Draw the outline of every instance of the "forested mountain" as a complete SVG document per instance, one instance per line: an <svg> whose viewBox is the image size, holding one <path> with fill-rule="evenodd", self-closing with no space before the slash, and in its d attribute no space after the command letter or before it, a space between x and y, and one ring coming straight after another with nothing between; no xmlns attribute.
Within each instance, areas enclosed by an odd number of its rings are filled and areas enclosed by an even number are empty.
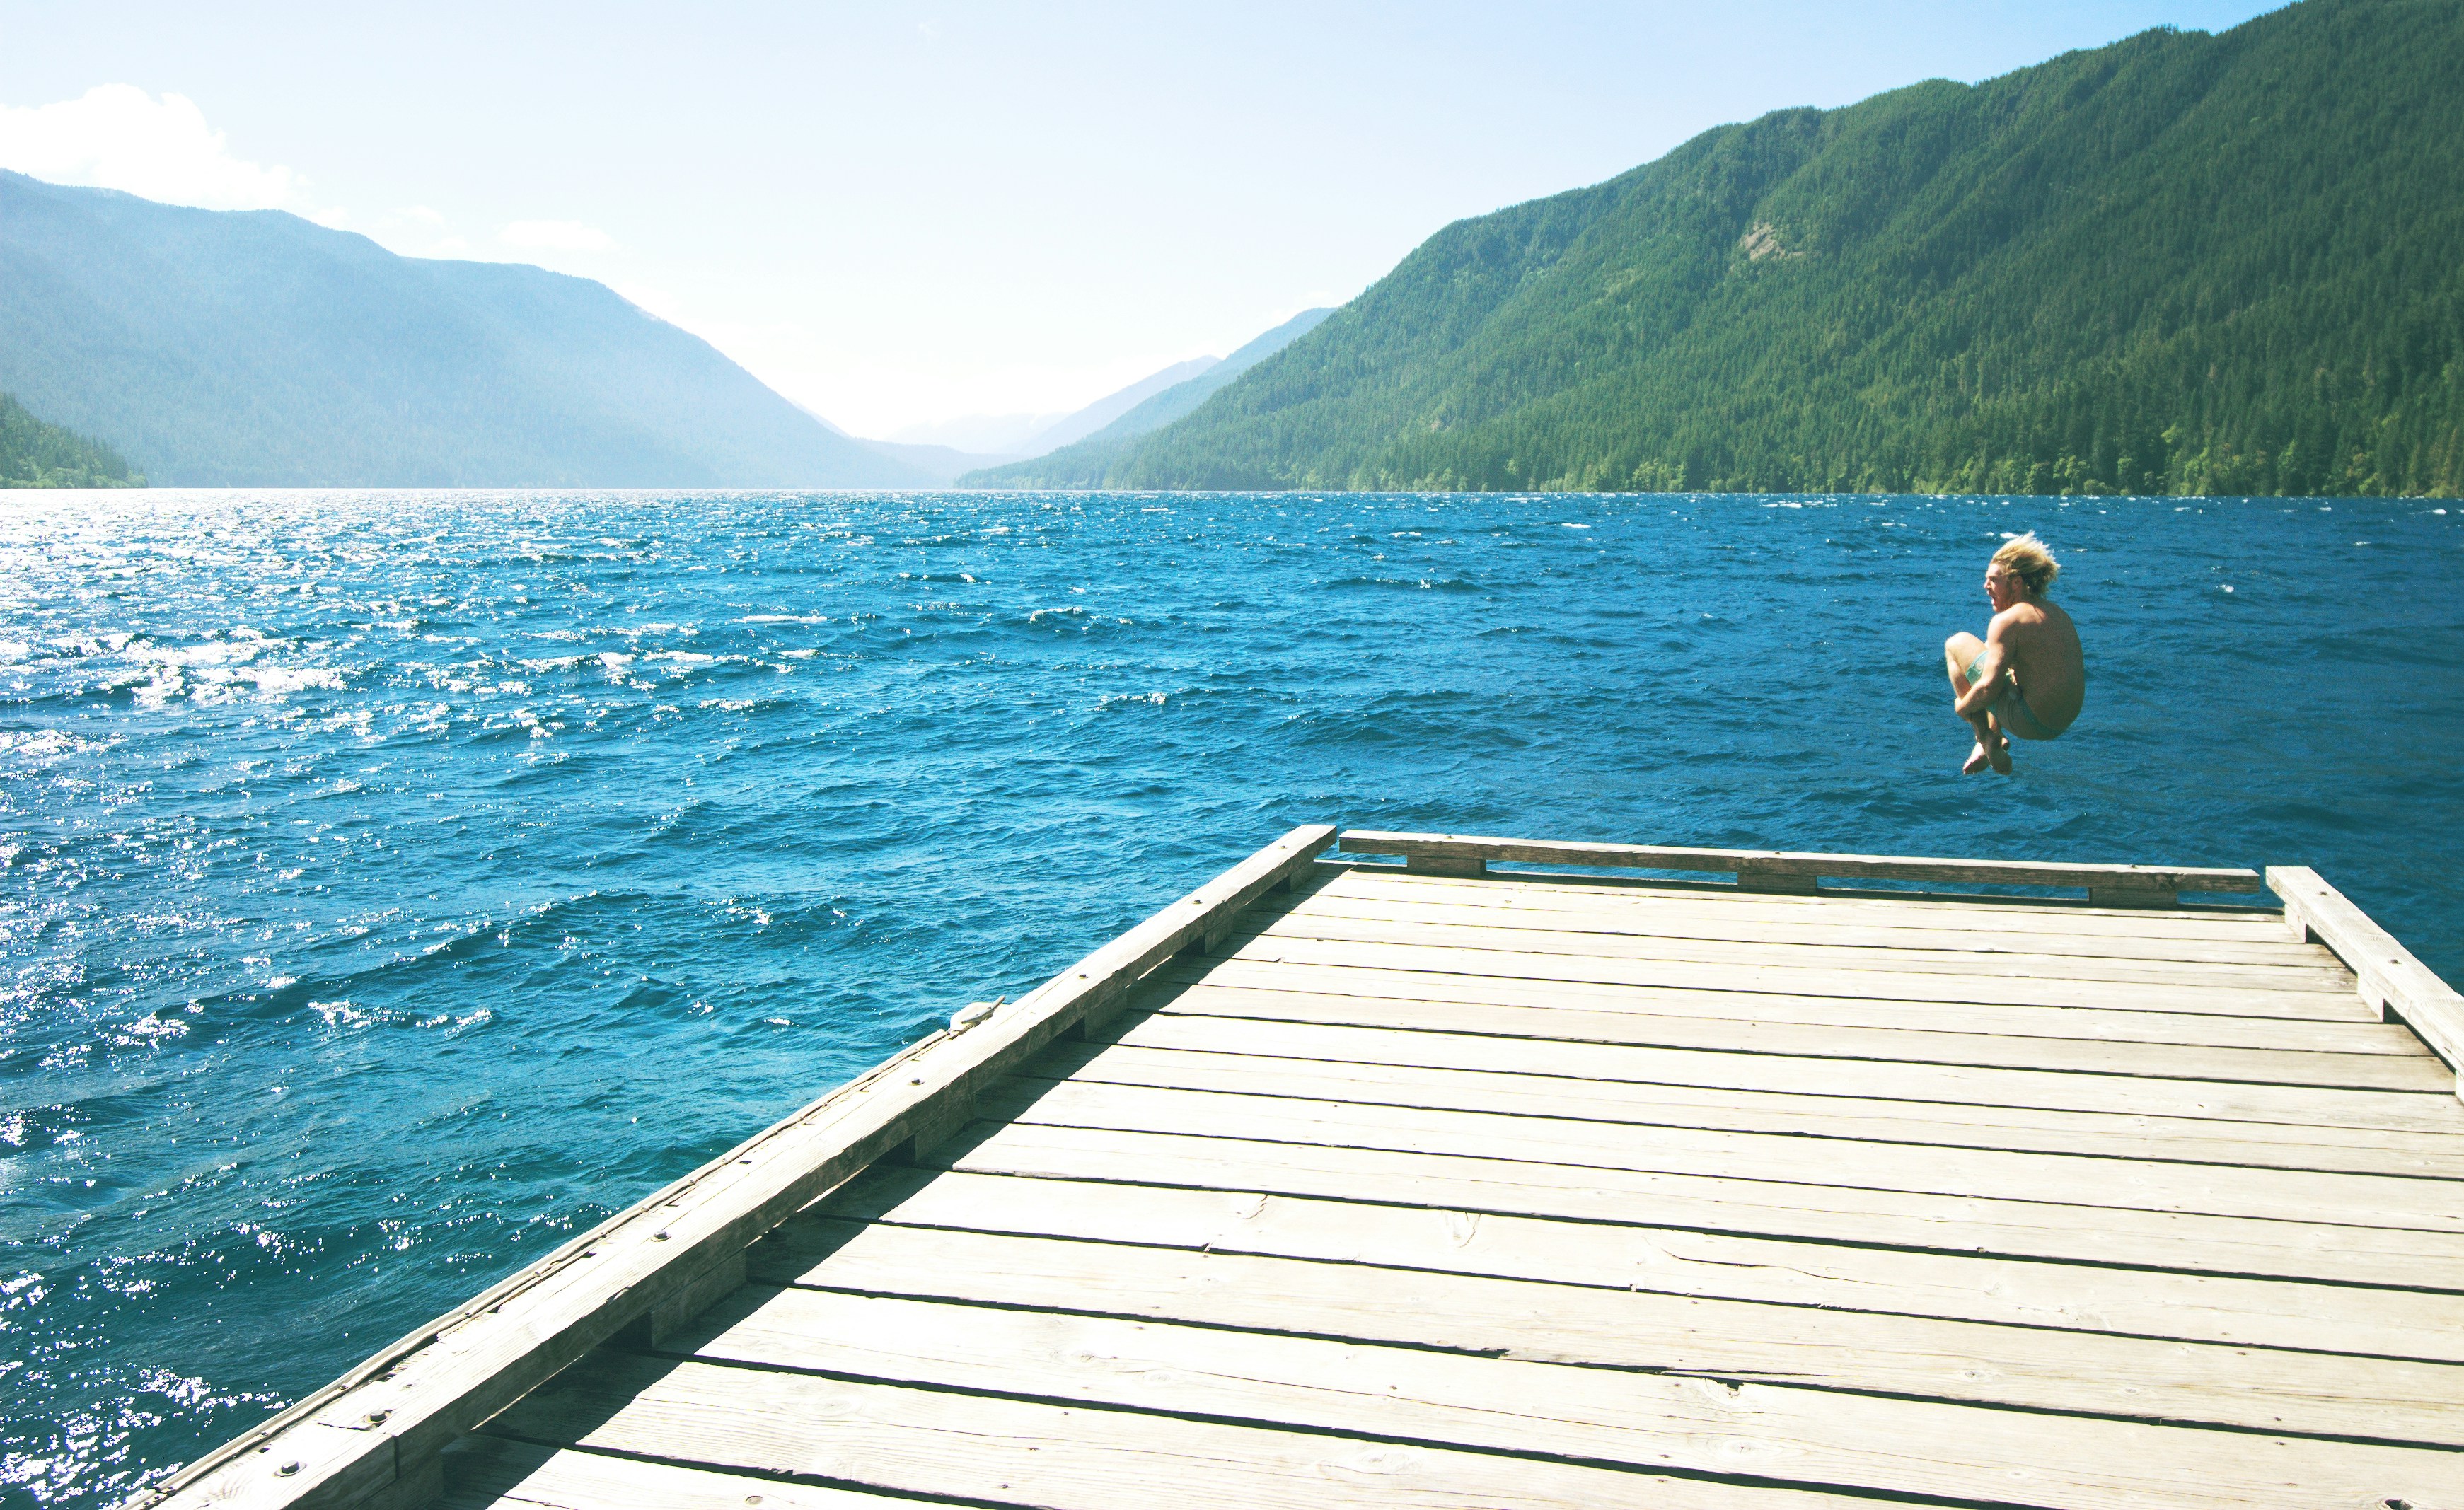
<svg viewBox="0 0 2464 1510"><path fill-rule="evenodd" d="M1976 85L1925 82L1835 111L1791 110L1711 131L1617 180L1449 226L1324 326L1233 383L1190 416L1111 455L1086 483L1138 488L1377 487L2455 494L2464 473L2464 0L2307 0L2218 35L2160 30Z"/></svg>
<svg viewBox="0 0 2464 1510"><path fill-rule="evenodd" d="M369 241L276 211L221 212L171 207L107 190L64 187L0 171L0 386L53 422L113 440L156 485L837 487L915 485L921 474L823 426L694 336L646 314L600 284L526 266L400 258Z"/></svg>
<svg viewBox="0 0 2464 1510"><path fill-rule="evenodd" d="M1089 487L1125 447L1125 443L1185 416L1240 375L1316 327L1334 312L1331 309L1307 310L1247 342L1227 357L1194 375L1146 398L1072 446L1021 462L983 469L960 479L965 485L999 487Z"/></svg>
<svg viewBox="0 0 2464 1510"><path fill-rule="evenodd" d="M0 392L0 488L75 488L144 486L145 478L133 473L123 459L109 447L36 418L8 393Z"/></svg>

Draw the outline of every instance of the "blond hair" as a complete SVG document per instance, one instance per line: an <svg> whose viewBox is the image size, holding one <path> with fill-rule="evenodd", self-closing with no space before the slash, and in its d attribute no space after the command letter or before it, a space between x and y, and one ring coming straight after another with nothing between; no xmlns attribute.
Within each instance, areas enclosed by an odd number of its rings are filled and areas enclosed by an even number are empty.
<svg viewBox="0 0 2464 1510"><path fill-rule="evenodd" d="M2042 597L2050 588L2061 569L2047 547L2032 531L2009 540L1994 553L1991 561L2020 580L2031 597Z"/></svg>

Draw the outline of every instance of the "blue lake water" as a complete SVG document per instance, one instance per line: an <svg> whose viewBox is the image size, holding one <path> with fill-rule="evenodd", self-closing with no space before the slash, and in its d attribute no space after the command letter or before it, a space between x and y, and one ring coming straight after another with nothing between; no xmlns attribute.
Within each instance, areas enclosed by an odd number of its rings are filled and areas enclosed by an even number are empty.
<svg viewBox="0 0 2464 1510"><path fill-rule="evenodd" d="M428 1318L917 1036L970 998L1018 993L1283 830L1304 821L1608 840L2074 860L2317 865L2451 978L2464 977L2464 515L2432 502L1446 496L144 493L0 496L0 1502L96 1506L250 1424ZM1939 643L1984 621L1984 559L2006 534L2032 527L2055 545L2091 661L2087 711L2061 742L2018 747L2016 778L1963 777Z"/></svg>

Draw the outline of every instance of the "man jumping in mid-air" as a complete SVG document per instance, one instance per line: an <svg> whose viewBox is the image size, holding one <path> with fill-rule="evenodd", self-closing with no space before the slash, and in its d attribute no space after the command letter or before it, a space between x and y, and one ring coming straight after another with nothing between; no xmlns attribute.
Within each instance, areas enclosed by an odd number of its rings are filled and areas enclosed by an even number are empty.
<svg viewBox="0 0 2464 1510"><path fill-rule="evenodd" d="M1975 732L1975 745L1962 770L1969 775L1988 768L2008 776L2013 768L2007 736L2048 741L2064 732L2077 717L2084 701L2085 672L2080 643L2070 616L2045 597L2060 569L2046 546L2032 533L2008 541L1994 554L1983 584L1995 611L1984 640L1961 631L1945 642L1946 658L1957 712Z"/></svg>

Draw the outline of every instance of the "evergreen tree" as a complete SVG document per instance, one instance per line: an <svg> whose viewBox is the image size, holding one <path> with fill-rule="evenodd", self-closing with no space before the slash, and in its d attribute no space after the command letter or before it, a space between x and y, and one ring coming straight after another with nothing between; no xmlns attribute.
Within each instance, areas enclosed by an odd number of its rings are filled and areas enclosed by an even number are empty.
<svg viewBox="0 0 2464 1510"><path fill-rule="evenodd" d="M109 447L34 418L11 395L0 392L0 487L89 488L144 486L145 478L132 472L122 458Z"/></svg>

